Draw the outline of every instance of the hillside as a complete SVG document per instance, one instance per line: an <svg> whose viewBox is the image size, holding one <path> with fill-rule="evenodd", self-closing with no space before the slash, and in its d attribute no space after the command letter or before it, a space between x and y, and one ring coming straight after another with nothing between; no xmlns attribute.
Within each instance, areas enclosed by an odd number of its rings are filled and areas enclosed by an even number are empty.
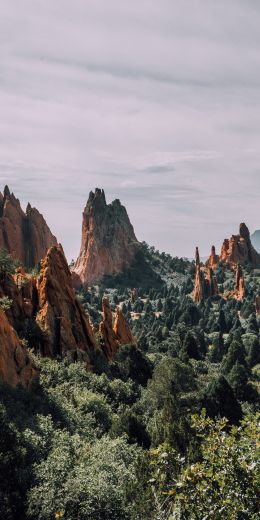
<svg viewBox="0 0 260 520"><path fill-rule="evenodd" d="M179 517L188 520L208 518L258 519L257 420L259 408L260 362L260 269L256 267L258 259L252 248L244 225L239 226L241 234L232 236L220 257L213 247L208 261L202 264L197 247L195 262L162 253L143 242L130 254L128 263L118 261L121 252L126 253L130 241L122 237L122 221L106 203L101 190L97 195L101 230L91 223L91 248L86 238L77 265L84 266L84 283L75 283L75 267L70 271L61 245L52 245L36 269L30 270L5 250L0 250L0 420L2 435L0 450L0 517L12 520L51 520L58 517L67 520L168 520ZM109 228L117 231L106 236L107 224L100 213L109 213ZM102 253L96 264L89 260L94 251ZM87 218L97 218L96 213L88 205ZM109 258L109 269L101 269L103 258ZM117 256L112 254L118 242Z"/></svg>

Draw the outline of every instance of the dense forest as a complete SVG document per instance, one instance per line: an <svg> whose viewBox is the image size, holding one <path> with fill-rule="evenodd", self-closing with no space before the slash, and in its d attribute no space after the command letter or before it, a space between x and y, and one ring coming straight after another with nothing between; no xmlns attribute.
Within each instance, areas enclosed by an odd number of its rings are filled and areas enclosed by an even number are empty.
<svg viewBox="0 0 260 520"><path fill-rule="evenodd" d="M259 318L255 308L255 296L260 292L260 272L249 265L244 266L246 297L241 301L215 296L199 304L195 303L191 295L194 283L195 263L187 260L175 258L142 244L133 267L117 277L104 279L102 284L78 291L77 297L84 306L97 330L102 317L102 298L107 295L113 312L119 304L136 338L135 344L121 346L113 360L108 361L101 351L92 355L88 368L84 362L72 362L66 358L49 359L39 356L37 331L33 322L28 319L20 333L21 339L30 350L40 375L31 390L1 384L0 503L0 517L7 520L50 520L56 518L67 520L135 520L206 519L255 520L259 518L258 392L260 372ZM233 274L229 267L220 265L215 274L224 294L232 288ZM1 254L0 269L2 274L15 268L9 255ZM1 308L7 309L11 302L4 296L0 301Z"/></svg>

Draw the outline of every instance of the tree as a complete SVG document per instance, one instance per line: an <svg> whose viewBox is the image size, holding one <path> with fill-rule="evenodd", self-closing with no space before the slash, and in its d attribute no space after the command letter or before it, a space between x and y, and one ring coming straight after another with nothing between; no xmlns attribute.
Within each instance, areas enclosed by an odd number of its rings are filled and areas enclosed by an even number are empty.
<svg viewBox="0 0 260 520"><path fill-rule="evenodd" d="M5 249L1 249L0 252L0 277L2 277L7 274L14 274L16 268L19 264L19 262L12 257Z"/></svg>
<svg viewBox="0 0 260 520"><path fill-rule="evenodd" d="M220 376L219 378L210 382L202 394L201 401L201 407L206 409L207 414L212 418L221 417L225 417L232 423L237 424L242 417L242 411L240 405L237 400L231 387L227 381L224 376Z"/></svg>
<svg viewBox="0 0 260 520"><path fill-rule="evenodd" d="M180 476L168 488L168 497L172 500L171 515L167 518L177 518L189 520L199 520L210 518L217 520L227 519L232 520L257 520L259 516L259 489L260 483L258 463L259 459L258 447L259 431L259 417L247 417L242 423L240 428L234 427L227 431L227 421L223 419L214 422L203 415L201 417L193 416L193 426L194 432L201 441L201 453L200 460L192 464L188 462L184 466ZM173 480L168 478L169 483Z"/></svg>
<svg viewBox="0 0 260 520"><path fill-rule="evenodd" d="M237 361L238 362L245 367L248 365L246 365L245 354L245 349L242 343L234 339L230 345L227 353L223 360L221 368L224 374L228 374L231 370Z"/></svg>

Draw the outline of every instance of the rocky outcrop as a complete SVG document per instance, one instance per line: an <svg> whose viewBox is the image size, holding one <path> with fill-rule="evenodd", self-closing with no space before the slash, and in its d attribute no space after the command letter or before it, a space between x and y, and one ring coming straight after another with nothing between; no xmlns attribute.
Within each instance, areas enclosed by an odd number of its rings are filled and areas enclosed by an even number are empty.
<svg viewBox="0 0 260 520"><path fill-rule="evenodd" d="M136 344L136 339L132 333L130 326L120 307L117 307L114 323L113 329L117 340L120 345L132 344Z"/></svg>
<svg viewBox="0 0 260 520"><path fill-rule="evenodd" d="M22 209L19 201L10 190L6 185L3 195L0 192L0 249L6 249L13 257L21 262L26 268L31 268L37 265L46 254L48 249L53 245L57 244L57 240L52 234L43 217L36 208L32 208L29 203L25 213Z"/></svg>
<svg viewBox="0 0 260 520"><path fill-rule="evenodd" d="M205 267L201 266L200 262L199 251L197 247L196 249L195 258L196 268L195 281L193 293L193 297L196 302L200 303L206 300L207 298L218 295L218 290L216 278L211 267Z"/></svg>
<svg viewBox="0 0 260 520"><path fill-rule="evenodd" d="M225 298L230 299L243 300L245 296L246 291L245 290L245 281L243 272L242 268L240 264L237 264L236 268L235 266L235 286L233 291L225 293Z"/></svg>
<svg viewBox="0 0 260 520"><path fill-rule="evenodd" d="M240 264L238 264L236 268L235 281L235 287L234 298L238 299L236 300L240 300L244 299L245 295L245 282L242 268Z"/></svg>
<svg viewBox="0 0 260 520"><path fill-rule="evenodd" d="M255 268L260 268L260 254L257 253L252 244L249 231L246 225L243 222L240 226L239 235L234 235L229 239L225 239L221 251L220 260L234 267L239 264L244 265L245 263L249 263Z"/></svg>
<svg viewBox="0 0 260 520"><path fill-rule="evenodd" d="M113 322L112 313L109 302L108 298L104 297L102 301L102 314L103 318L100 324L99 332L101 337L102 343L102 348L104 353L108 360L113 359L119 347L119 343L116 337L113 327Z"/></svg>
<svg viewBox="0 0 260 520"><path fill-rule="evenodd" d="M125 269L130 266L139 247L139 245L125 208L118 199L114 200L110 205L106 203L104 191L96 188L95 193L90 192L89 198L83 214L82 235L81 249L77 260L73 268L74 280L75 285L90 285L100 281L106 275L112 276L120 273Z"/></svg>
<svg viewBox="0 0 260 520"><path fill-rule="evenodd" d="M131 344L136 344L136 340L132 333L129 325L120 307L117 307L114 322L110 305L108 297L104 297L102 301L102 311L103 317L99 330L101 341L103 351L108 360L112 360L116 354L117 351L120 345Z"/></svg>
<svg viewBox="0 0 260 520"><path fill-rule="evenodd" d="M206 267L211 268L214 270L215 270L219 262L219 255L216 254L215 246L213 245L211 249L211 254L207 261L206 260L206 264L205 262Z"/></svg>
<svg viewBox="0 0 260 520"><path fill-rule="evenodd" d="M6 314L11 324L16 330L20 329L25 319L29 318L33 318L36 314L38 307L38 296L36 282L36 278L27 273L21 268L17 268L15 274L11 275L7 273L1 275L0 280L0 297L8 296L10 303L10 308L6 310Z"/></svg>
<svg viewBox="0 0 260 520"><path fill-rule="evenodd" d="M97 348L95 336L88 318L82 306L76 296L72 285L71 274L61 246L54 246L48 252L41 264L41 270L38 282L39 311L36 318L36 321L43 334L42 355L53 357L66 355L73 359L82 359L88 361L88 353Z"/></svg>
<svg viewBox="0 0 260 520"><path fill-rule="evenodd" d="M20 384L27 388L31 386L32 382L37 379L38 373L31 360L25 347L18 338L17 334L10 324L3 310L0 307L0 381L14 387Z"/></svg>

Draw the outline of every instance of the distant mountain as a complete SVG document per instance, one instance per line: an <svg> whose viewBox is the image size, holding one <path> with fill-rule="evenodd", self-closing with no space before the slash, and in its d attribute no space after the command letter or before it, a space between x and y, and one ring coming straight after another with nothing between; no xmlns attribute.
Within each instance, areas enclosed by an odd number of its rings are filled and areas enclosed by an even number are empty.
<svg viewBox="0 0 260 520"><path fill-rule="evenodd" d="M251 236L251 240L253 245L259 253L260 251L260 229L258 230L256 230Z"/></svg>

